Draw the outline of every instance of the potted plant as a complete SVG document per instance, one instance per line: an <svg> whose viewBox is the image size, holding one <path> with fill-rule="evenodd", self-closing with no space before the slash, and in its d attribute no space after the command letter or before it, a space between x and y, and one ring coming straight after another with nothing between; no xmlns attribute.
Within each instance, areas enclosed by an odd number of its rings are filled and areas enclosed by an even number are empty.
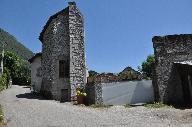
<svg viewBox="0 0 192 127"><path fill-rule="evenodd" d="M77 103L80 104L84 104L84 99L87 94L86 93L83 88L78 87L77 89L76 87L77 99Z"/></svg>

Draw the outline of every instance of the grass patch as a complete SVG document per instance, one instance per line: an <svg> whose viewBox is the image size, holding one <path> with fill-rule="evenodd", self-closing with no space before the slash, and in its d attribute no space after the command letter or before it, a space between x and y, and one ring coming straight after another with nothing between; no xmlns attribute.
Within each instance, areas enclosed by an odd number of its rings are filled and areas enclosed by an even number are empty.
<svg viewBox="0 0 192 127"><path fill-rule="evenodd" d="M4 114L3 116L2 106L0 104L0 120L1 124L3 122Z"/></svg>
<svg viewBox="0 0 192 127"><path fill-rule="evenodd" d="M156 102L152 103L148 103L143 105L144 107L149 108L164 108L164 107L168 108L172 108L172 106L164 104L160 102Z"/></svg>
<svg viewBox="0 0 192 127"><path fill-rule="evenodd" d="M2 107L0 104L0 127L6 127L6 124L4 122L4 117Z"/></svg>
<svg viewBox="0 0 192 127"><path fill-rule="evenodd" d="M109 105L99 104L92 104L94 105L90 105L90 107L95 108L108 108L112 106L113 105Z"/></svg>
<svg viewBox="0 0 192 127"><path fill-rule="evenodd" d="M127 108L131 108L134 107L129 104L125 104L124 107Z"/></svg>
<svg viewBox="0 0 192 127"><path fill-rule="evenodd" d="M2 85L0 85L0 92L4 90L6 88Z"/></svg>

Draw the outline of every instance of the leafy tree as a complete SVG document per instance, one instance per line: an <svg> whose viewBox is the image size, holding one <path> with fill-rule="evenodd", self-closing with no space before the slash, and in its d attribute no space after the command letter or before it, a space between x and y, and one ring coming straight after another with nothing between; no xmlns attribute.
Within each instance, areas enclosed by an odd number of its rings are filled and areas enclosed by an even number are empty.
<svg viewBox="0 0 192 127"><path fill-rule="evenodd" d="M155 59L154 55L149 55L146 60L142 63L141 67L141 71L143 74L145 79L146 77L147 79L150 78L151 79L152 78L152 74L153 72Z"/></svg>
<svg viewBox="0 0 192 127"><path fill-rule="evenodd" d="M92 77L98 75L99 73L95 71L91 70L89 72L89 76Z"/></svg>
<svg viewBox="0 0 192 127"><path fill-rule="evenodd" d="M6 88L9 82L10 77L10 73L8 69L6 68L4 68L3 76L2 74L0 77L0 91L1 91Z"/></svg>
<svg viewBox="0 0 192 127"><path fill-rule="evenodd" d="M132 68L129 66L127 67L123 70L123 71L118 74L118 77L120 81L125 81L136 80L140 80L141 76L140 72L136 71Z"/></svg>
<svg viewBox="0 0 192 127"><path fill-rule="evenodd" d="M4 60L4 67L8 69L10 73L10 77L12 78L13 82L13 84L25 85L29 85L30 83L30 69L28 65L27 61L24 60L19 57L14 53L6 51L8 52L5 53Z"/></svg>

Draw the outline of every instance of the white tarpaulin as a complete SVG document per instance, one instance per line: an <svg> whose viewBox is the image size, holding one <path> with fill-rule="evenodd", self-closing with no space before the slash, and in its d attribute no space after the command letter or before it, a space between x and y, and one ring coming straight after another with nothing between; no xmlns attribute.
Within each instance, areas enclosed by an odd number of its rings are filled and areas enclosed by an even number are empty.
<svg viewBox="0 0 192 127"><path fill-rule="evenodd" d="M181 64L192 65L192 61L183 61L179 62L175 62L173 63Z"/></svg>

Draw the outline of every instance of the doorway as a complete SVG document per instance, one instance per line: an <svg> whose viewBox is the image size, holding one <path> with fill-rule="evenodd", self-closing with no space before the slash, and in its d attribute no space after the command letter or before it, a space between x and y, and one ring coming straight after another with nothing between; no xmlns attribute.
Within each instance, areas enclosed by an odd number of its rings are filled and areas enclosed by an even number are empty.
<svg viewBox="0 0 192 127"><path fill-rule="evenodd" d="M191 65L183 64L177 64L177 68L180 76L181 83L183 96L184 104L187 105L192 105L192 67Z"/></svg>
<svg viewBox="0 0 192 127"><path fill-rule="evenodd" d="M59 101L64 102L70 101L69 100L69 98L68 89L61 89L61 100Z"/></svg>

